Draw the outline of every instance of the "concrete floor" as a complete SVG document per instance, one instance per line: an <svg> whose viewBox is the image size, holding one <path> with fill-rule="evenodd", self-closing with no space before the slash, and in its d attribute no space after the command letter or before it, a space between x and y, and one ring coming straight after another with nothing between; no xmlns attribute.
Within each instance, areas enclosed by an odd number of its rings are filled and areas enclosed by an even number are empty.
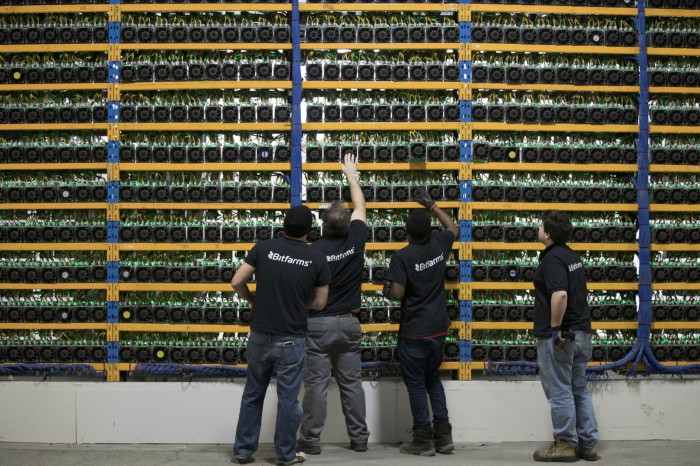
<svg viewBox="0 0 700 466"><path fill-rule="evenodd" d="M85 444L77 445L50 444L0 443L0 466L108 466L125 465L131 466L180 465L231 465L232 445L110 445L106 444L92 445ZM526 443L457 444L452 455L440 455L430 458L398 454L397 444L371 444L368 453L355 453L344 445L324 444L322 455L310 456L305 465L377 465L388 466L433 465L515 466L536 464L532 459L532 452L546 444ZM699 465L700 441L673 441L653 440L649 441L617 441L601 442L599 450L602 460L594 464L621 466L647 466L670 465L674 466ZM255 455L257 460L254 464L274 464L275 460L273 446L265 443Z"/></svg>

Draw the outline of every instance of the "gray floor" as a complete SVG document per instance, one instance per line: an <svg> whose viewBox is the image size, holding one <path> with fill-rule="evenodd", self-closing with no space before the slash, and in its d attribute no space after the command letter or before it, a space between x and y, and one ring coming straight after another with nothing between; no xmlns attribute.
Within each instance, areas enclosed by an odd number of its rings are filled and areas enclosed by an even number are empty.
<svg viewBox="0 0 700 466"><path fill-rule="evenodd" d="M231 465L231 445L67 445L0 443L0 465L25 466L108 466L115 465L142 466L165 465ZM324 444L322 455L310 456L305 465L366 465L399 466L422 465L505 465L510 466L533 465L532 452L545 444L538 443L493 443L489 444L458 444L454 454L427 458L398 454L397 445L385 444L370 444L370 450L365 453L355 453L342 445ZM601 461L595 464L622 466L670 466L699 465L700 441L618 441L600 442ZM256 464L274 464L274 451L271 445L262 445L256 456Z"/></svg>

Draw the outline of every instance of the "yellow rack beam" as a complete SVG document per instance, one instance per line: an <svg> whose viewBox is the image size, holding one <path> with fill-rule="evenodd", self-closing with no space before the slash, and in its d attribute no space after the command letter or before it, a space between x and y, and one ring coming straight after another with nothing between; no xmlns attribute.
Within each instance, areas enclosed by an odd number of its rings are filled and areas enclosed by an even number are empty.
<svg viewBox="0 0 700 466"><path fill-rule="evenodd" d="M669 9L658 8L645 8L645 15L648 17L700 17L700 11L696 10Z"/></svg>
<svg viewBox="0 0 700 466"><path fill-rule="evenodd" d="M467 324L470 325L473 330L533 330L533 322L471 322ZM637 322L592 322L592 329L597 330L613 330L617 329L624 330L633 330L637 328Z"/></svg>
<svg viewBox="0 0 700 466"><path fill-rule="evenodd" d="M66 83L62 84L4 84L0 85L0 92L11 91L32 91L55 90L107 90L110 84L104 83Z"/></svg>
<svg viewBox="0 0 700 466"><path fill-rule="evenodd" d="M109 164L105 163L44 163L34 164L30 163L28 164L2 164L1 166L3 171L28 170L103 170L107 170Z"/></svg>
<svg viewBox="0 0 700 466"><path fill-rule="evenodd" d="M362 291L383 291L383 285L377 284L368 283L364 283L360 286ZM458 282L448 282L445 286L445 290L459 290L460 286Z"/></svg>
<svg viewBox="0 0 700 466"><path fill-rule="evenodd" d="M507 52L556 53L595 54L639 55L639 47L618 47L596 46L547 45L529 44L512 44L490 43L473 43L465 45L470 46L472 51L496 51ZM448 47L451 48L459 48L457 47Z"/></svg>
<svg viewBox="0 0 700 466"><path fill-rule="evenodd" d="M422 206L416 202L368 202L365 206L369 209L399 209L418 208L422 208ZM459 208L461 204L457 201L440 201L436 204L442 208ZM317 209L325 207L329 205L329 203L305 203L305 205L311 209ZM345 203L344 205L348 208L352 208L352 203Z"/></svg>
<svg viewBox="0 0 700 466"><path fill-rule="evenodd" d="M107 208L107 203L9 203L7 204L0 204L0 210L54 210L52 209L61 210L78 210L95 209L99 210Z"/></svg>
<svg viewBox="0 0 700 466"><path fill-rule="evenodd" d="M32 44L10 45L0 45L0 53L26 53L49 52L108 52L110 44L106 43L100 44L84 44L67 43L63 44Z"/></svg>
<svg viewBox="0 0 700 466"><path fill-rule="evenodd" d="M369 43L301 43L300 45L302 50L336 50L340 49L359 50L448 50L448 49L457 50L461 44L457 43Z"/></svg>
<svg viewBox="0 0 700 466"><path fill-rule="evenodd" d="M103 251L107 250L107 243L0 243L0 250L7 251Z"/></svg>
<svg viewBox="0 0 700 466"><path fill-rule="evenodd" d="M688 173L700 173L700 165L667 165L653 164L653 163L649 165L649 171L652 173L675 173L679 172Z"/></svg>
<svg viewBox="0 0 700 466"><path fill-rule="evenodd" d="M186 332L209 333L250 333L250 326L230 325L180 324L159 324L137 323L120 323L116 325L119 332Z"/></svg>
<svg viewBox="0 0 700 466"><path fill-rule="evenodd" d="M616 8L584 7L559 6L543 5L513 5L491 4L472 4L470 7L472 12L490 12L513 13L530 13L553 14L582 15L637 15L637 8Z"/></svg>
<svg viewBox="0 0 700 466"><path fill-rule="evenodd" d="M56 131L73 130L102 130L104 131L108 129L108 123L56 123L54 124L0 124L0 131L51 131L58 130Z"/></svg>
<svg viewBox="0 0 700 466"><path fill-rule="evenodd" d="M700 322L686 322L652 322L651 327L652 330L664 330L687 329L700 329Z"/></svg>
<svg viewBox="0 0 700 466"><path fill-rule="evenodd" d="M108 324L104 323L68 323L64 324L58 323L26 323L0 323L0 330L81 330L106 330Z"/></svg>
<svg viewBox="0 0 700 466"><path fill-rule="evenodd" d="M118 128L122 131L291 131L291 123L120 123Z"/></svg>
<svg viewBox="0 0 700 466"><path fill-rule="evenodd" d="M637 172L637 164L568 164L564 165L560 163L529 163L507 162L487 162L485 163L472 163L472 170L488 170L511 171L553 171L580 172Z"/></svg>
<svg viewBox="0 0 700 466"><path fill-rule="evenodd" d="M123 251L127 252L132 251L245 251L249 250L253 247L254 243L119 243L119 251Z"/></svg>
<svg viewBox="0 0 700 466"><path fill-rule="evenodd" d="M323 4L299 3L299 12L314 11L408 11L414 11L418 12L427 11L436 11L440 12L455 11L459 10L459 4L391 4L383 3L379 4L367 3L339 4L333 4L325 3Z"/></svg>
<svg viewBox="0 0 700 466"><path fill-rule="evenodd" d="M678 251L683 252L687 251L700 252L700 244L651 244L651 251Z"/></svg>
<svg viewBox="0 0 700 466"><path fill-rule="evenodd" d="M668 126L654 125L650 125L650 133L661 133L684 134L700 134L700 126Z"/></svg>
<svg viewBox="0 0 700 466"><path fill-rule="evenodd" d="M673 87L653 86L649 86L649 92L651 93L684 94L696 94L700 93L700 88L686 87Z"/></svg>
<svg viewBox="0 0 700 466"><path fill-rule="evenodd" d="M700 283L653 283L651 284L653 290L685 291L690 290L700 290Z"/></svg>
<svg viewBox="0 0 700 466"><path fill-rule="evenodd" d="M649 56L700 56L700 49L680 48L662 48L650 47L646 49Z"/></svg>
<svg viewBox="0 0 700 466"><path fill-rule="evenodd" d="M92 5L94 4L80 4L78 5L38 5L6 6L0 7L0 14L16 14L39 13L59 13L82 12L101 12L108 13L110 5L106 4Z"/></svg>
<svg viewBox="0 0 700 466"><path fill-rule="evenodd" d="M380 170L444 170L459 170L460 166L460 162L418 162L412 163L358 163L358 169L375 171ZM302 170L307 171L341 171L341 163L333 163L302 163Z"/></svg>
<svg viewBox="0 0 700 466"><path fill-rule="evenodd" d="M516 243L494 242L475 242L471 243L473 250L543 250L544 246L540 243L530 242ZM569 247L574 250L581 251L638 251L638 245L634 243L621 243L617 244L609 243L567 243Z"/></svg>
<svg viewBox="0 0 700 466"><path fill-rule="evenodd" d="M195 89L291 89L292 86L291 81L282 81L278 80L268 81L264 80L254 81L234 81L222 80L220 81L202 81L164 82L160 81L156 82L148 82L126 83L119 84L119 89L123 92L149 90L156 90L160 91L167 90L179 90L184 89L188 90Z"/></svg>
<svg viewBox="0 0 700 466"><path fill-rule="evenodd" d="M120 210L136 209L143 210L212 210L256 210L260 209L273 210L285 210L290 208L290 203L269 203L261 202L259 203L119 203Z"/></svg>
<svg viewBox="0 0 700 466"><path fill-rule="evenodd" d="M291 4L273 3L262 4L258 3L248 3L194 4L190 3L186 4L178 4L163 3L159 4L120 4L120 12L184 12L207 11L283 11L291 11Z"/></svg>
<svg viewBox="0 0 700 466"><path fill-rule="evenodd" d="M0 283L0 289L5 290L21 290L45 289L52 290L50 289L73 290L89 289L106 290L107 288L107 283L50 283Z"/></svg>
<svg viewBox="0 0 700 466"><path fill-rule="evenodd" d="M149 171L290 171L290 163L119 163L120 172Z"/></svg>
<svg viewBox="0 0 700 466"><path fill-rule="evenodd" d="M476 82L471 85L474 90L480 89L489 90L521 90L544 91L550 91L561 92L565 91L578 92L604 92L627 93L640 93L640 86L584 86L557 84L516 84L494 83L480 83Z"/></svg>
<svg viewBox="0 0 700 466"><path fill-rule="evenodd" d="M301 128L305 131L400 131L404 130L409 131L424 130L447 131L458 131L460 127L460 123L454 122L406 122L402 123L398 122L377 122L371 123L367 122L363 123L341 122L335 123L303 123Z"/></svg>
<svg viewBox="0 0 700 466"><path fill-rule="evenodd" d="M291 43L127 43L123 43L118 45L122 51L131 50L290 50L292 47Z"/></svg>
<svg viewBox="0 0 700 466"><path fill-rule="evenodd" d="M630 212L637 211L638 207L637 204L586 204L564 203L517 203L495 202L474 202L470 204L474 210L553 210L578 211L603 211L610 212L621 211Z"/></svg>
<svg viewBox="0 0 700 466"><path fill-rule="evenodd" d="M492 131L535 131L540 132L544 131L551 132L592 132L621 133L638 133L639 127L635 125L607 125L579 124L554 124L550 125L534 124L495 123L483 122L475 122L471 124L473 130ZM573 164L567 164L567 167L575 165Z"/></svg>
<svg viewBox="0 0 700 466"><path fill-rule="evenodd" d="M415 89L430 90L446 90L459 89L462 83L446 81L442 82L434 81L421 82L413 81L402 82L380 81L302 81L302 89L396 89L417 90Z"/></svg>
<svg viewBox="0 0 700 466"><path fill-rule="evenodd" d="M532 282L470 282L471 288L474 290L531 290L535 288ZM589 290L628 290L630 291L638 289L638 283L588 283L587 285Z"/></svg>
<svg viewBox="0 0 700 466"><path fill-rule="evenodd" d="M690 204L691 205L669 204L650 204L649 208L650 212L700 212L700 205L696 205Z"/></svg>
<svg viewBox="0 0 700 466"><path fill-rule="evenodd" d="M231 285L227 283L215 284L202 284L180 283L119 283L119 291L172 291L195 292L201 291L218 292L233 292ZM254 284L249 284L250 290L255 291L256 285Z"/></svg>

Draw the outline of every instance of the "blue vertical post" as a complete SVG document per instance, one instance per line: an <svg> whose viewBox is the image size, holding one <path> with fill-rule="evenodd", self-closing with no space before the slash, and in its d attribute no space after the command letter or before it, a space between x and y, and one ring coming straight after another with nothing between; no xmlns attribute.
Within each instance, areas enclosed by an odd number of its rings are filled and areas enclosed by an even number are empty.
<svg viewBox="0 0 700 466"><path fill-rule="evenodd" d="M649 346L650 330L652 321L651 286L652 279L650 245L651 239L649 220L649 146L649 87L647 67L648 63L646 39L645 0L639 0L637 23L640 53L638 59L640 71L639 126L638 145L638 176L636 181L637 185L639 232L639 305L637 338L641 345Z"/></svg>
<svg viewBox="0 0 700 466"><path fill-rule="evenodd" d="M302 172L301 161L301 141L302 137L301 124L301 108L302 90L301 67L300 26L299 0L292 0L291 23L292 57L292 69L291 67L292 87L291 158L291 174L290 178L291 192L291 206L301 205Z"/></svg>

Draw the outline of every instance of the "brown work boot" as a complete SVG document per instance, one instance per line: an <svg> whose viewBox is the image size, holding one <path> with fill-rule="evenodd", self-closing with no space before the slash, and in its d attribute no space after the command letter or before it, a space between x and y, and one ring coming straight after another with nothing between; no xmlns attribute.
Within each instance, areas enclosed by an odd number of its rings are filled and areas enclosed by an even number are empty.
<svg viewBox="0 0 700 466"><path fill-rule="evenodd" d="M450 423L446 423L444 424L439 424L434 426L433 432L433 436L435 447L437 453L446 454L451 453L454 449L454 447L451 433L452 431L452 427Z"/></svg>
<svg viewBox="0 0 700 466"><path fill-rule="evenodd" d="M544 462L576 462L578 459L574 448L566 441L556 438L555 438L548 448L544 448L536 451L533 456L535 461Z"/></svg>
<svg viewBox="0 0 700 466"><path fill-rule="evenodd" d="M576 448L576 454L578 458L583 459L587 461L599 461L600 457L597 452L597 447L598 446L594 445L590 447L586 447L580 444Z"/></svg>
<svg viewBox="0 0 700 466"><path fill-rule="evenodd" d="M413 438L412 442L408 442L402 443L399 449L400 453L407 454L425 456L435 456L436 452L431 430L415 430L413 434Z"/></svg>

